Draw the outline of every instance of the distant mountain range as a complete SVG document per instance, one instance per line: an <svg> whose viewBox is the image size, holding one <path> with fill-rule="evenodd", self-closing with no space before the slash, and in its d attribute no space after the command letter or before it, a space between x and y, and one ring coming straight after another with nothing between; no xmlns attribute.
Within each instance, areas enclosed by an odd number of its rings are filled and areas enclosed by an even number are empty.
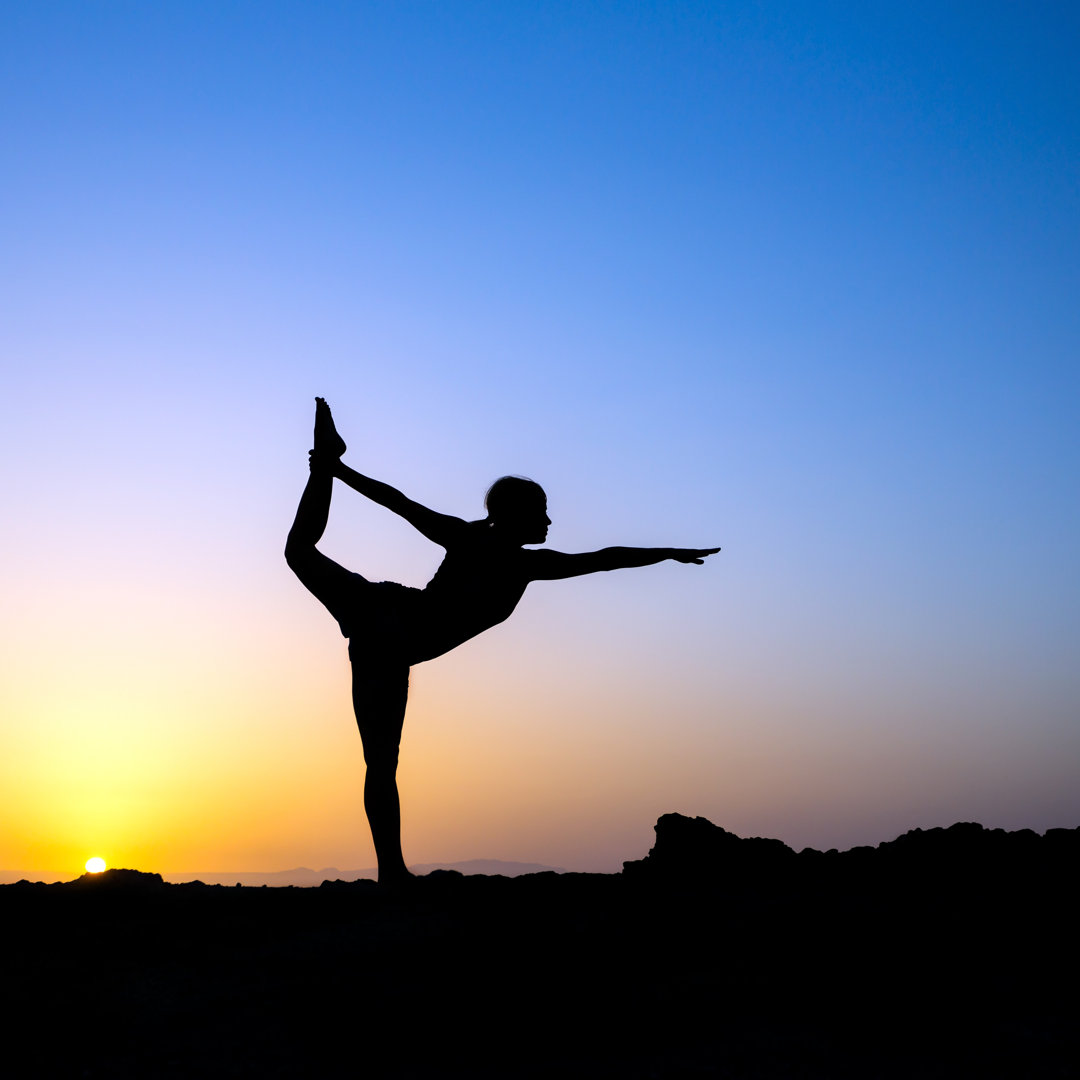
<svg viewBox="0 0 1080 1080"><path fill-rule="evenodd" d="M377 880L377 869L341 870L333 866L315 870L303 867L276 872L222 873L201 872L197 873L163 874L164 880L175 884L199 880L207 884L258 886L288 886L317 887L324 881L354 881L364 879ZM499 875L511 877L548 871L563 873L562 868L530 863L488 859L474 859L450 863L412 864L409 868L414 874L423 875L437 869L457 871L464 875Z"/></svg>
<svg viewBox="0 0 1080 1080"><path fill-rule="evenodd" d="M377 869L342 870L331 866L316 871L305 866L274 872L185 872L162 875L164 881L176 884L198 881L208 884L256 886L284 886L317 887L324 881L352 881L377 878ZM474 859L449 863L414 864L409 867L415 874L424 875L434 870L453 870L465 875L480 875L513 877L542 872L565 873L564 869L540 864L492 859ZM55 880L55 876L30 872L0 871L0 884L9 884L24 880Z"/></svg>

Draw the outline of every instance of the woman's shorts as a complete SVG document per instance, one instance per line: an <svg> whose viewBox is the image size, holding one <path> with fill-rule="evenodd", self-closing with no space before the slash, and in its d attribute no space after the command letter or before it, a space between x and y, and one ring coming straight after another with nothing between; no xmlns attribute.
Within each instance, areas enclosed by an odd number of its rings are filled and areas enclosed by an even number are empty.
<svg viewBox="0 0 1080 1080"><path fill-rule="evenodd" d="M302 559L294 559L290 564L306 588L315 595L337 621L343 635L350 639L350 657L354 660L373 657L410 664L421 654L417 647L423 624L423 591L394 582L372 582L361 575L347 570L312 547Z"/></svg>
<svg viewBox="0 0 1080 1080"><path fill-rule="evenodd" d="M420 621L420 607L423 595L421 590L394 582L369 582L360 575L352 575L359 579L350 590L348 601L338 618L343 634L350 639L349 653L353 660L374 655L382 655L410 662Z"/></svg>

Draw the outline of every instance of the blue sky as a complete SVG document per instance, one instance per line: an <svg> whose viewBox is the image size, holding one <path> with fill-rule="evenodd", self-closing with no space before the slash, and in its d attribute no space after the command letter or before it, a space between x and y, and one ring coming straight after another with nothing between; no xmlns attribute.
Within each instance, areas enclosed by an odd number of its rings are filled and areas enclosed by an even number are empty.
<svg viewBox="0 0 1080 1080"><path fill-rule="evenodd" d="M499 856L609 868L662 811L701 813L727 826L831 847L961 817L1040 828L1076 824L1080 621L1077 376L1080 213L1076 7L1064 4L193 4L0 5L0 200L6 538L9 733L35 730L34 689L69 669L58 626L101 651L85 661L105 686L123 682L145 642L160 634L163 685L183 670L203 708L258 715L263 694L299 702L314 682L347 711L332 628L283 571L279 549L303 475L314 393L334 404L355 464L441 510L479 517L482 491L501 472L532 474L548 487L557 549L624 544L723 544L711 565L618 575L527 598L516 623L423 673L416 731L454 700L462 739L512 713L500 767L531 777L529 762L594 732L593 774L611 769L610 788L578 808L594 830L578 850L553 806L566 794L557 782L519 799L509 820L552 820L552 830L483 835L464 800L447 811L462 858ZM338 500L327 549L363 572L424 584L439 554L372 510ZM525 708L539 664L561 721L551 733ZM417 818L415 860L432 862L452 841ZM266 840L259 870L303 861L303 838L280 850ZM266 681L267 658L312 650L308 666ZM736 761L753 759L754 788L737 793ZM326 863L365 856L342 838ZM478 804L497 808L507 791L479 787ZM214 744L211 731L191 735L193 756ZM642 707L629 729L600 723ZM658 754L665 780L639 780ZM238 720L225 744L256 737Z"/></svg>

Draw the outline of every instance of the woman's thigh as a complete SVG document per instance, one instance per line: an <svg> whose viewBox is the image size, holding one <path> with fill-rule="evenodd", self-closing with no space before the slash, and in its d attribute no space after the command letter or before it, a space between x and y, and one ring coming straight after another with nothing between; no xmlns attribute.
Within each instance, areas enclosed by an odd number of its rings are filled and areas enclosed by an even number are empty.
<svg viewBox="0 0 1080 1080"><path fill-rule="evenodd" d="M355 638L349 650L352 663L352 699L358 727L362 738L365 760L368 765L396 765L408 696L409 664L371 648L366 649L358 648Z"/></svg>
<svg viewBox="0 0 1080 1080"><path fill-rule="evenodd" d="M349 635L357 610L363 607L363 594L372 584L360 575L348 570L312 547L300 557L290 561L290 566L303 585L324 605L341 625L343 634Z"/></svg>

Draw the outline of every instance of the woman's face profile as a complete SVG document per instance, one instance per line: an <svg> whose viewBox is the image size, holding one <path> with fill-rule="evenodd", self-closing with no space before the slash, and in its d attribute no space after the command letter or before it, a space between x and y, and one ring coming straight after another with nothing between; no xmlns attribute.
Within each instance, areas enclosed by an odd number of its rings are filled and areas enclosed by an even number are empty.
<svg viewBox="0 0 1080 1080"><path fill-rule="evenodd" d="M503 512L495 519L495 523L508 535L512 536L515 542L521 544L539 544L545 542L551 521L548 516L546 499L542 497L520 500L511 507L506 507Z"/></svg>

